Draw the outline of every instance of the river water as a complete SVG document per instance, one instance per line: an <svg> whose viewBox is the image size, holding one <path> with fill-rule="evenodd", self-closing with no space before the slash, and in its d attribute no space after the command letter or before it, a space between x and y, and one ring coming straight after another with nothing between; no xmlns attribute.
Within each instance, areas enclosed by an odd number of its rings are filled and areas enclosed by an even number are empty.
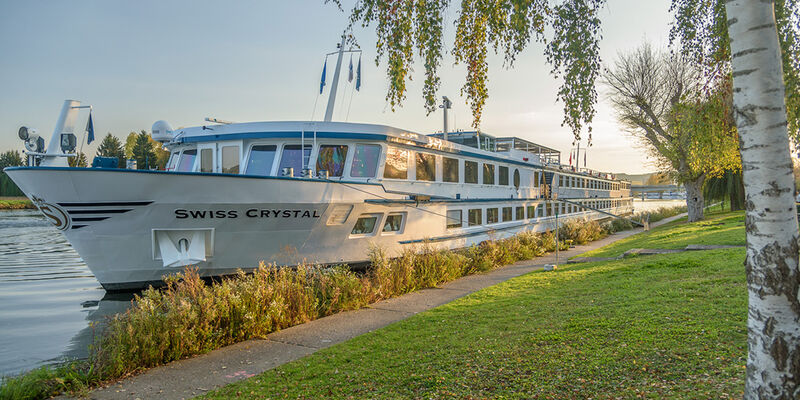
<svg viewBox="0 0 800 400"><path fill-rule="evenodd" d="M17 210L13 211L0 211L0 376L12 375L44 365L57 363L65 359L85 357L99 324L108 316L123 311L130 305L132 294L106 294L89 270L59 231L43 218L37 210ZM638 211L681 205L683 200L635 200L634 209Z"/></svg>

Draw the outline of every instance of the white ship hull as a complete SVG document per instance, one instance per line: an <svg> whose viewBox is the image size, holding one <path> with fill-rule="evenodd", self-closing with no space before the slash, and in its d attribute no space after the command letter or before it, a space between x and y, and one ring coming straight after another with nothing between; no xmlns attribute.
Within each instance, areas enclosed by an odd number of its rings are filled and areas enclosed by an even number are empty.
<svg viewBox="0 0 800 400"><path fill-rule="evenodd" d="M394 194L380 183L345 183L306 179L236 175L101 169L24 167L5 171L65 235L103 286L111 290L140 288L148 284L160 282L163 276L181 271L185 265L165 266L159 235L170 235L174 245L181 237L204 240L203 259L194 262L202 276L221 276L256 267L261 261L283 265L295 265L304 261L323 264L356 263L366 261L371 246L380 246L394 256L407 247L426 241L438 247L461 248L489 239L506 237L524 230L542 231L554 227L554 217L529 218L465 228L457 233L447 231L444 215L451 204L435 201L422 204L409 203L406 195ZM378 227L389 213L404 213L403 225L398 232L383 233L379 228L372 235L352 235L353 221L358 215L379 214ZM517 199L480 201L473 199L469 206L533 205L542 201ZM582 211L570 217L601 218L602 214Z"/></svg>

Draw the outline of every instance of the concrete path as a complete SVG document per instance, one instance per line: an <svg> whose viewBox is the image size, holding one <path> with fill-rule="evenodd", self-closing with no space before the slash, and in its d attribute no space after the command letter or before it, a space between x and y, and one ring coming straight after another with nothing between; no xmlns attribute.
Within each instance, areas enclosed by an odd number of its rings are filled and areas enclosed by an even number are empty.
<svg viewBox="0 0 800 400"><path fill-rule="evenodd" d="M340 313L270 334L266 340L251 340L226 347L198 356L151 369L141 374L90 392L88 396L93 399L185 399L203 394L210 390L247 378L308 355L319 350L400 321L420 312L436 307L482 289L541 268L555 262L555 254L549 254L542 257L505 266L484 274L467 276L435 288L422 290L372 304L368 308ZM606 245L642 231L635 229L614 234L601 240L560 252L560 261L564 262L569 258ZM686 215L682 214L650 225L658 226Z"/></svg>

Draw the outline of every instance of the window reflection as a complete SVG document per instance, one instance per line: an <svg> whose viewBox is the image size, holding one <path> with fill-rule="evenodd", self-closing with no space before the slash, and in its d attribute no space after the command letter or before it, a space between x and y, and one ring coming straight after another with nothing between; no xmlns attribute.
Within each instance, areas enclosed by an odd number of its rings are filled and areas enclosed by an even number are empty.
<svg viewBox="0 0 800 400"><path fill-rule="evenodd" d="M185 150L182 154L180 160L176 169L177 171L186 172L192 172L193 168L197 154L197 150L191 149L193 150Z"/></svg>
<svg viewBox="0 0 800 400"><path fill-rule="evenodd" d="M312 148L312 145L307 145L301 150L301 145L285 145L280 162L279 171L283 171L284 168L293 168L293 176L302 176L302 171L304 167L304 163L310 156Z"/></svg>
<svg viewBox="0 0 800 400"><path fill-rule="evenodd" d="M346 159L348 148L346 145L322 145L319 150L317 160L316 167L317 171L327 171L329 177L340 177L343 175L344 165Z"/></svg>
<svg viewBox="0 0 800 400"><path fill-rule="evenodd" d="M377 168L378 159L380 155L381 146L375 145L363 145L357 144L355 147L355 152L353 158L350 176L353 177L375 177Z"/></svg>
<svg viewBox="0 0 800 400"><path fill-rule="evenodd" d="M409 151L404 149L396 148L391 146L387 148L387 154L384 172L384 178L407 179L408 175L408 163Z"/></svg>

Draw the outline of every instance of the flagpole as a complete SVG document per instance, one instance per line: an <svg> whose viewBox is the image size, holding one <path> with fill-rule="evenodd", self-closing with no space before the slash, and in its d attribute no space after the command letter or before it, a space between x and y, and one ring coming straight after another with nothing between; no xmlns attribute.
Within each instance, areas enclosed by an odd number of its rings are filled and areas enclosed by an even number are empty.
<svg viewBox="0 0 800 400"><path fill-rule="evenodd" d="M332 116L334 108L340 73L346 37L343 33L341 44L340 43L337 59L336 67L332 84L329 94L328 102L324 119L325 122L329 122L332 121Z"/></svg>

